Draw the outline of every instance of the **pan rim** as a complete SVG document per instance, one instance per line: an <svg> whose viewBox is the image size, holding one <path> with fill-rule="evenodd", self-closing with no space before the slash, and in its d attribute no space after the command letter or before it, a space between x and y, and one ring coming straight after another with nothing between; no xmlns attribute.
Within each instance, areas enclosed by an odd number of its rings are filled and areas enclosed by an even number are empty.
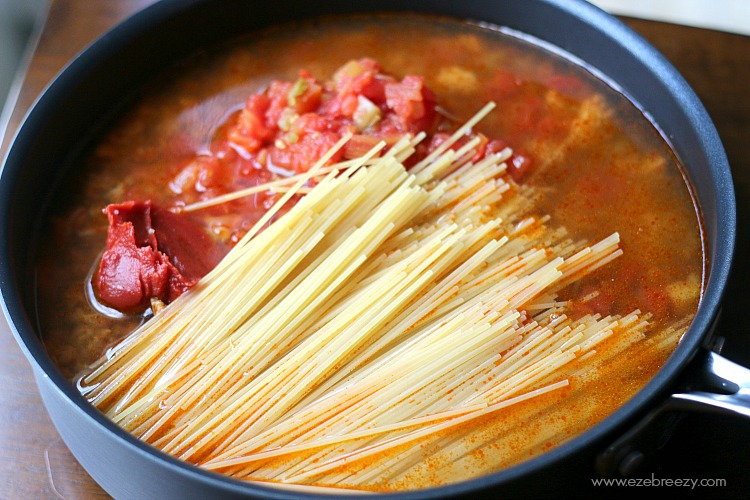
<svg viewBox="0 0 750 500"><path fill-rule="evenodd" d="M713 241L712 253L720 258L711 258L709 279L699 311L680 345L661 369L634 397L598 424L560 446L539 456L498 472L452 485L395 494L404 499L414 495L424 498L465 493L480 488L499 485L543 468L575 450L589 446L644 411L642 409L666 393L679 375L702 347L718 312L730 271L736 235L736 220L734 190L728 163L717 132L700 100L672 65L642 38L621 22L593 6L576 0L538 0L538 4L551 6L593 25L621 44L639 52L639 59L651 69L664 75L677 100L683 105L707 142L706 153L711 159L718 190L723 189L721 224ZM123 44L148 26L157 26L161 20L199 4L210 3L205 0L166 0L148 7L123 22L94 42L66 66L39 97L20 126L6 155L0 178L0 214L4 215L0 229L0 241L4 242L0 255L0 281L2 285L2 307L16 339L37 375L49 379L57 391L95 424L102 427L129 446L190 474L198 474L206 480L243 493L259 493L257 488L240 481L203 470L167 455L138 440L115 425L85 401L50 361L34 330L33 323L25 312L10 265L8 236L5 219L12 210L9 206L13 184L13 168L22 165L22 153L15 147L16 141L22 142L43 122L46 109L55 106L55 94L60 86L65 87L113 45Z"/></svg>

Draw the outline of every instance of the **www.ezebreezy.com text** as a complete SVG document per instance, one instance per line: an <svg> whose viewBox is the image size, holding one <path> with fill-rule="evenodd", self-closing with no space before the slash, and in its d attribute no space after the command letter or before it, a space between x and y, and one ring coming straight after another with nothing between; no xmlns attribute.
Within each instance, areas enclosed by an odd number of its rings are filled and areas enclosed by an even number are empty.
<svg viewBox="0 0 750 500"><path fill-rule="evenodd" d="M591 478L593 486L618 487L616 486L629 487L689 487L694 490L697 487L723 487L727 486L726 479L716 478L705 478L701 479L697 478L656 478L653 473L650 478Z"/></svg>

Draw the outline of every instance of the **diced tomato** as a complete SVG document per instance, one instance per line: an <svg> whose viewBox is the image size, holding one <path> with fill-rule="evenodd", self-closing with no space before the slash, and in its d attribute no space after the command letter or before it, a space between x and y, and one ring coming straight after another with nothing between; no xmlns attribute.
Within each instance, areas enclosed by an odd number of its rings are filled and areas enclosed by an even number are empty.
<svg viewBox="0 0 750 500"><path fill-rule="evenodd" d="M437 149L451 137L451 134L443 132L436 132L431 139L427 149L428 153L429 153ZM481 134L477 134L480 138L480 142L476 147L476 154L472 160L476 161L485 156L485 147L487 143L487 138ZM458 150L474 137L465 136L458 139L449 149Z"/></svg>
<svg viewBox="0 0 750 500"><path fill-rule="evenodd" d="M364 58L356 61L351 61L343 66L335 73L333 82L335 90L339 94L361 94L364 88L368 87L372 82L375 77L380 71L380 66L375 60L368 58Z"/></svg>
<svg viewBox="0 0 750 500"><path fill-rule="evenodd" d="M344 147L343 157L349 159L359 158L368 152L380 142L380 138L369 135L356 134L348 141Z"/></svg>
<svg viewBox="0 0 750 500"><path fill-rule="evenodd" d="M475 148L476 152L472 160L472 161L476 162L480 160L486 156L486 150L489 140L484 134L479 133L477 136L479 138L479 142Z"/></svg>
<svg viewBox="0 0 750 500"><path fill-rule="evenodd" d="M319 107L321 101L323 89L313 78L300 78L292 87L287 95L287 106L299 114L313 112Z"/></svg>
<svg viewBox="0 0 750 500"><path fill-rule="evenodd" d="M487 144L485 151L485 155L495 154L499 153L505 149L508 145L505 141L497 139L491 139Z"/></svg>
<svg viewBox="0 0 750 500"><path fill-rule="evenodd" d="M598 287L594 285L589 285L584 287L580 294L580 298L572 302L573 308L582 314L599 314L606 315L611 310L615 300L614 294L611 289L607 288Z"/></svg>
<svg viewBox="0 0 750 500"><path fill-rule="evenodd" d="M517 182L521 182L525 176L529 174L533 168L533 162L529 156L519 153L514 152L507 165L508 173L513 180Z"/></svg>
<svg viewBox="0 0 750 500"><path fill-rule="evenodd" d="M238 117L236 126L232 128L229 134L229 140L240 145L248 151L253 152L257 151L261 146L263 142L269 140L272 136L272 131L266 125L266 120L265 115L271 104L269 97L263 94L256 94L249 97L244 108Z"/></svg>
<svg viewBox="0 0 750 500"><path fill-rule="evenodd" d="M330 149L336 144L340 138L339 134L332 132L324 132L305 135L298 141L283 148L278 148L274 147L270 149L269 156L270 160L273 164L286 170L298 172L298 173L305 172L311 167ZM336 152L328 163L330 164L339 161L343 155L343 151L340 150Z"/></svg>
<svg viewBox="0 0 750 500"><path fill-rule="evenodd" d="M428 154L437 149L442 144L451 137L451 134L443 132L436 132L432 137L427 147L427 152Z"/></svg>
<svg viewBox="0 0 750 500"><path fill-rule="evenodd" d="M377 73L367 84L362 86L361 92L363 96L367 98L374 103L378 105L384 105L386 102L386 97L385 88L387 84L393 82L395 79Z"/></svg>
<svg viewBox="0 0 750 500"><path fill-rule="evenodd" d="M663 290L655 286L649 284L645 284L636 290L636 296L644 311L648 311L658 318L666 317L671 308L671 300L668 294Z"/></svg>
<svg viewBox="0 0 750 500"><path fill-rule="evenodd" d="M275 81L271 82L267 91L267 95L270 100L270 104L265 113L265 126L272 131L276 128L284 109L288 107L289 97L289 93L293 86L292 82Z"/></svg>
<svg viewBox="0 0 750 500"><path fill-rule="evenodd" d="M254 94L250 96L247 100L245 105L244 110L254 115L259 117L263 117L268 109L271 103L271 99L266 94L260 93L262 94Z"/></svg>
<svg viewBox="0 0 750 500"><path fill-rule="evenodd" d="M393 82L385 85L385 93L387 106L391 109L399 116L405 119L412 119L417 120L423 117L425 113L424 101L422 91L424 84L422 77L411 76L407 76L400 82Z"/></svg>
<svg viewBox="0 0 750 500"><path fill-rule="evenodd" d="M471 161L475 162L480 160L490 154L496 153L503 150L505 146L503 142L495 140L490 141L484 134L479 133L474 136L465 136L461 138L452 145L450 149L458 150L475 137L479 137L479 142L474 148L476 152ZM427 150L428 153L434 151L452 135L444 132L438 132L433 135Z"/></svg>
<svg viewBox="0 0 750 500"><path fill-rule="evenodd" d="M504 70L496 70L487 83L486 89L489 100L501 100L507 96L515 93L521 88L521 80L514 74Z"/></svg>
<svg viewBox="0 0 750 500"><path fill-rule="evenodd" d="M225 185L229 179L223 163L217 158L212 156L199 156L195 162L198 166L198 171L195 186L195 190L199 192L204 192L209 189L219 187Z"/></svg>
<svg viewBox="0 0 750 500"><path fill-rule="evenodd" d="M311 133L329 131L336 129L340 126L340 123L315 113L308 113L299 117L292 125L291 130L298 138Z"/></svg>
<svg viewBox="0 0 750 500"><path fill-rule="evenodd" d="M362 59L358 61L351 61L340 68L334 76L333 85L334 93L329 95L320 110L321 114L338 118L342 117L351 118L358 107L358 96L363 95L369 98L365 91L377 99L372 102L380 103L384 100L380 98L382 83L375 78L379 70L379 66L373 59Z"/></svg>
<svg viewBox="0 0 750 500"><path fill-rule="evenodd" d="M320 110L320 114L334 118L351 118L356 110L358 105L357 95L352 93L342 93L330 98L324 102Z"/></svg>

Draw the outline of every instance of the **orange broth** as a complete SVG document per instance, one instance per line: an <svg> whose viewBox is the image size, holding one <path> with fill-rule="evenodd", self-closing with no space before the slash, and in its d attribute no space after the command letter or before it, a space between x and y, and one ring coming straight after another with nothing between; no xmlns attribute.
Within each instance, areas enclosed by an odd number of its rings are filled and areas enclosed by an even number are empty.
<svg viewBox="0 0 750 500"><path fill-rule="evenodd" d="M248 96L263 89L272 80L294 81L301 67L323 81L345 62L365 57L376 59L391 76L422 75L444 113L461 124L490 100L498 107L476 128L488 137L499 139L531 158L532 165L518 183L539 189L531 213L551 216L550 225L565 227L573 239L595 241L619 231L624 255L561 292L561 299L573 301L575 311L626 314L635 309L650 313L654 331L690 317L698 306L706 267L699 214L684 173L666 141L635 105L586 68L529 41L493 28L439 18L385 15L381 17L326 18L253 35L182 61L146 89L132 108L83 157L50 222L50 236L41 249L38 263L39 319L44 341L58 367L71 378L103 354L104 350L148 318L148 314L123 316L96 306L89 279L105 242L107 227L102 207L131 199L148 199L171 208L221 193L176 192L169 185L182 170L212 147L212 140L234 120ZM555 399L556 411L542 413L535 401L524 403L512 412L484 417L478 434L508 434L489 449L479 449L454 467L451 481L508 466L546 450L593 425L626 401L654 375L676 344L672 340L667 347L653 348L648 341L632 351L627 360L617 358L593 378L584 395L575 392L578 382L574 380L570 388L542 399ZM196 212L191 217L227 249L232 243L228 227L248 228L275 200L273 194L261 194L223 208ZM424 469L387 488L440 484L443 480L430 476L428 461ZM249 183L266 181L280 174L257 171ZM584 302L594 289L599 295ZM437 449L434 462L442 460Z"/></svg>

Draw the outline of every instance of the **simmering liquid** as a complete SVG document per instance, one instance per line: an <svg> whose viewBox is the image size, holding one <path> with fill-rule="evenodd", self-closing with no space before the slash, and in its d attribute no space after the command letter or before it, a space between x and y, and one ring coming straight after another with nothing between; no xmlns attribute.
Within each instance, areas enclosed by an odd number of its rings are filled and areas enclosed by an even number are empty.
<svg viewBox="0 0 750 500"><path fill-rule="evenodd" d="M97 303L90 281L106 240L107 221L101 210L110 203L149 199L165 207L183 206L205 197L205 193L175 189L175 180L196 157L217 154L217 139L252 94L263 90L273 80L294 81L302 68L324 81L347 61L367 57L377 60L385 72L398 77L422 74L446 118L461 124L490 100L498 107L476 127L489 138L501 140L530 161L518 183L532 198L525 215L550 216L549 225L564 227L572 240L597 241L616 231L620 234L624 255L560 292L559 300L569 301L573 313L626 314L637 309L650 316L650 337L573 380L569 389L544 396L472 422L471 438L482 444L455 461L449 451L436 448L431 458L384 484L372 483L370 489L399 489L442 484L497 470L544 452L600 421L638 391L659 369L680 339L667 328L687 325L699 302L706 267L699 214L681 166L663 137L636 106L586 68L510 32L441 18L384 15L377 17L330 18L269 30L196 55L176 65L146 87L135 104L79 160L62 199L55 204L38 260L39 322L46 347L62 372L72 378L143 321L148 321L148 315L122 315ZM227 228L248 228L274 200L259 195L238 206L236 211L206 210L190 216L227 250L233 243ZM285 175L284 171L246 173L248 185ZM618 348L615 338L598 350L603 359Z"/></svg>

